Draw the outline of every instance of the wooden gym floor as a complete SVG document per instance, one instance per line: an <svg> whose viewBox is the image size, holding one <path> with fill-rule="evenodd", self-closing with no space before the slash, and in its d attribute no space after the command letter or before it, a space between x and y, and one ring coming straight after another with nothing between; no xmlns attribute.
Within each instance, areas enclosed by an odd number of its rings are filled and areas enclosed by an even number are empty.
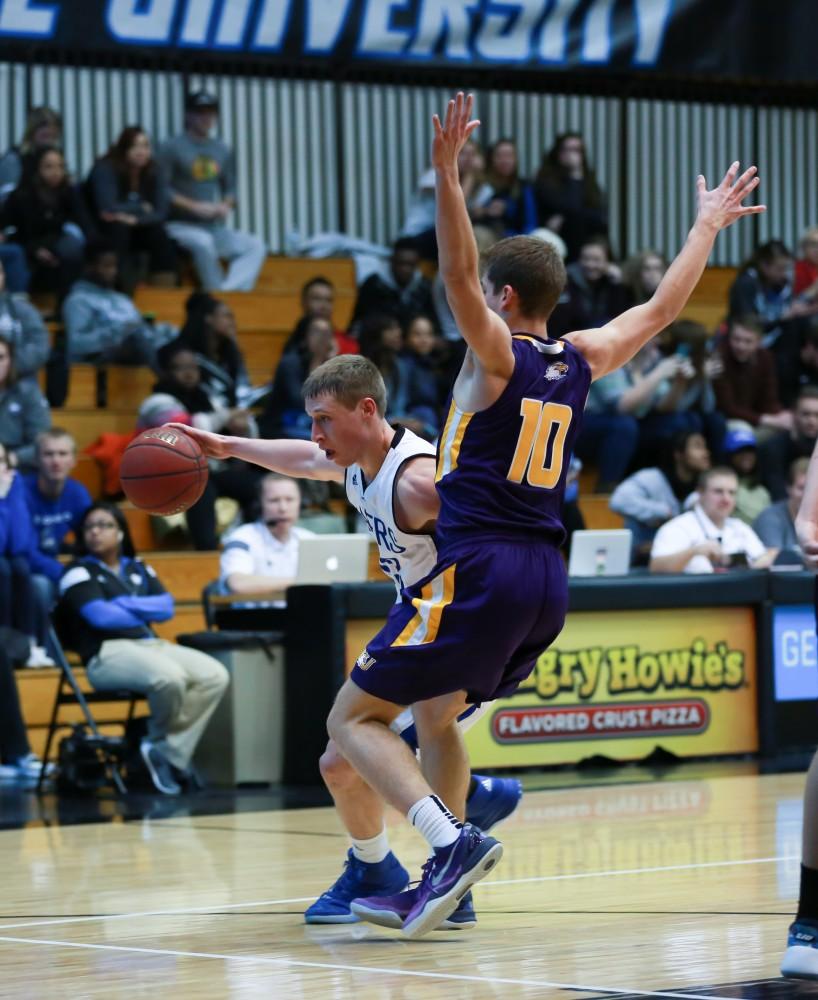
<svg viewBox="0 0 818 1000"><path fill-rule="evenodd" d="M416 942L367 926L307 927L301 919L302 910L337 876L347 842L330 808L251 812L61 826L34 826L0 833L0 997L340 998L613 997L818 997L818 984L794 984L778 979L778 965L798 885L802 774L759 776L747 765L701 778L693 767L677 769L674 780L528 791L517 813L498 830L507 852L500 866L475 892L479 923L473 931L436 933ZM393 845L404 863L416 871L424 856L419 838L395 814L389 819Z"/></svg>

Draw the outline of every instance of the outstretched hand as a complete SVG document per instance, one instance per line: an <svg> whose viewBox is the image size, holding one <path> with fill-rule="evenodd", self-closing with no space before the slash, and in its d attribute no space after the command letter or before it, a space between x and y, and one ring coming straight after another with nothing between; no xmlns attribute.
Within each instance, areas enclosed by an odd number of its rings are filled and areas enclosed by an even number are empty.
<svg viewBox="0 0 818 1000"><path fill-rule="evenodd" d="M197 441L205 455L210 458L223 459L231 457L227 438L222 435L195 428L185 424L171 422L164 425L184 434Z"/></svg>
<svg viewBox="0 0 818 1000"><path fill-rule="evenodd" d="M718 230L724 229L743 216L758 214L767 210L765 205L745 206L741 204L758 185L757 167L751 166L738 177L740 164L737 160L731 166L718 186L712 190L707 190L706 179L701 175L697 176L698 220L713 226Z"/></svg>
<svg viewBox="0 0 818 1000"><path fill-rule="evenodd" d="M438 115L432 116L435 133L432 148L432 163L435 170L457 169L458 154L480 124L479 120L471 120L474 101L473 95L464 96L463 92L458 92L455 99L449 101L444 123L442 125Z"/></svg>

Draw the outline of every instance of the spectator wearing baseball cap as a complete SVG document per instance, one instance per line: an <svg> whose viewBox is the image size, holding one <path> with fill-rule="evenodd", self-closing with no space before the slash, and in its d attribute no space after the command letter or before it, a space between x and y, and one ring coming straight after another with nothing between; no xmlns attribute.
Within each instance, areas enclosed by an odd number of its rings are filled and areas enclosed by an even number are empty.
<svg viewBox="0 0 818 1000"><path fill-rule="evenodd" d="M727 465L734 470L738 478L738 486L734 516L749 524L753 524L756 519L771 503L769 491L760 482L758 470L757 437L751 427L741 426L728 431L723 443L723 449Z"/></svg>
<svg viewBox="0 0 818 1000"><path fill-rule="evenodd" d="M218 118L219 107L217 98L203 90L189 93L185 101L185 132L162 143L157 158L168 175L171 191L171 210L167 228L172 238L190 252L202 287L207 291L248 291L253 289L265 257L265 247L260 237L228 227L228 220L236 205L235 153L224 142L210 135ZM221 260L228 261L227 273L222 270Z"/></svg>

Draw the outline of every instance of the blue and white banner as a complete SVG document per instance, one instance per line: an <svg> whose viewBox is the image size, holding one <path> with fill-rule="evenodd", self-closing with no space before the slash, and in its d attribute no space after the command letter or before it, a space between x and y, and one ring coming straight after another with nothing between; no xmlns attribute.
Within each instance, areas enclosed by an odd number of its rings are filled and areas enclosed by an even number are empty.
<svg viewBox="0 0 818 1000"><path fill-rule="evenodd" d="M775 606L773 610L773 658L776 701L818 700L818 641L816 637L815 608L811 605L793 605L789 606Z"/></svg>
<svg viewBox="0 0 818 1000"><path fill-rule="evenodd" d="M813 0L789 0L783 5L764 0L561 0L0 0L0 50L25 59L27 48L59 48L74 56L113 52L205 57L212 56L310 68L325 75L374 64L391 69L499 69L552 72L563 70L637 74L657 72L674 77L705 77L805 83L818 79L818 61L814 60L818 31Z"/></svg>

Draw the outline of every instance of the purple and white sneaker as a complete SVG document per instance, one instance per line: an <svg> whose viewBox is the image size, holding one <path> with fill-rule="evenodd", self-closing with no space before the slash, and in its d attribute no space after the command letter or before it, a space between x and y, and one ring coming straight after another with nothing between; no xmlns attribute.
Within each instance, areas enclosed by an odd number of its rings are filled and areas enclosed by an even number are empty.
<svg viewBox="0 0 818 1000"><path fill-rule="evenodd" d="M402 927L404 935L411 938L419 937L436 928L457 909L459 903L470 889L493 869L502 856L503 848L499 841L489 836L485 836L472 826L465 824L456 842L447 847L436 849L429 865L424 866L423 876L416 892L415 903L407 915Z"/></svg>
<svg viewBox="0 0 818 1000"><path fill-rule="evenodd" d="M354 900L350 906L351 912L360 919L376 925L396 929L402 929L405 919L417 901L418 884L412 888L393 896L381 897L369 897ZM436 930L461 930L473 928L477 922L470 890L460 901L455 911L438 926ZM431 860L426 864L431 865Z"/></svg>

